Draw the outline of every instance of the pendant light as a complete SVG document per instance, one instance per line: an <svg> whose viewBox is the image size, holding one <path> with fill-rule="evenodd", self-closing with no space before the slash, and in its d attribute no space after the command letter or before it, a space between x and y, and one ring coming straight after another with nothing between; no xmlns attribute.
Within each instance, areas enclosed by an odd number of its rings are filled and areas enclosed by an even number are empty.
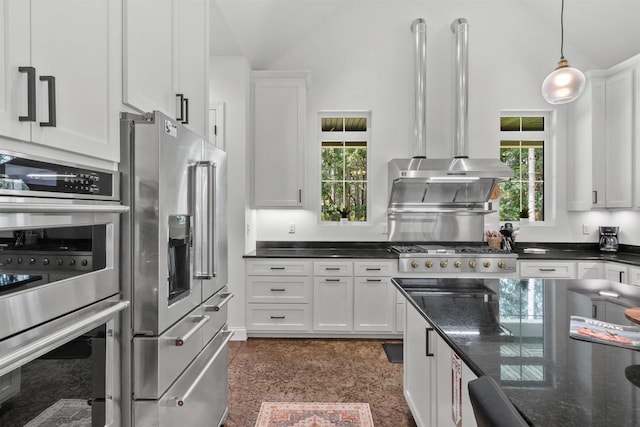
<svg viewBox="0 0 640 427"><path fill-rule="evenodd" d="M561 57L555 70L548 75L543 82L541 89L542 95L547 102L551 104L562 104L571 102L578 98L583 91L585 86L585 77L583 73L576 68L570 67L568 62L565 58L563 53L564 27L563 17L564 13L564 0L562 0L561 13Z"/></svg>

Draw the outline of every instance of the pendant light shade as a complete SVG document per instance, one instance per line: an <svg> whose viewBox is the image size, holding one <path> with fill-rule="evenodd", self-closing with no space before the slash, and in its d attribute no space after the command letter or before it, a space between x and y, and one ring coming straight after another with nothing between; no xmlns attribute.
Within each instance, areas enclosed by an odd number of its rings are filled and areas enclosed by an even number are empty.
<svg viewBox="0 0 640 427"><path fill-rule="evenodd" d="M562 104L571 102L578 98L585 88L585 76L579 69L571 67L563 56L558 63L557 68L547 76L543 82L541 90L544 98L549 104Z"/></svg>
<svg viewBox="0 0 640 427"><path fill-rule="evenodd" d="M570 66L563 53L564 29L563 14L564 16L564 0L562 0L561 15L561 57L555 70L548 75L543 82L541 89L542 95L547 102L551 104L562 104L572 102L580 96L585 87L585 75L579 70Z"/></svg>

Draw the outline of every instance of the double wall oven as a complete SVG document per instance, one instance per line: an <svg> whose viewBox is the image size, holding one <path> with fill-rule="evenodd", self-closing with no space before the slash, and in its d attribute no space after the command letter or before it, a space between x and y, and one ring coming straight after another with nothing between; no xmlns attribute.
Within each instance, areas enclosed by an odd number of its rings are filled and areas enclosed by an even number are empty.
<svg viewBox="0 0 640 427"><path fill-rule="evenodd" d="M0 426L53 425L53 420L59 423L99 426L120 425L121 396L120 377L120 355L121 313L129 304L120 297L119 249L120 215L127 210L119 201L119 176L118 172L62 163L4 150L0 155Z"/></svg>

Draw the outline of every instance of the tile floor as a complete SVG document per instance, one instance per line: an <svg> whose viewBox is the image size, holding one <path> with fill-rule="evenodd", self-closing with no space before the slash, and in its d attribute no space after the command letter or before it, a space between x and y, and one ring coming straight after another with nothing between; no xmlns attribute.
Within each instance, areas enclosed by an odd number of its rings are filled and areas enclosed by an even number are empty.
<svg viewBox="0 0 640 427"><path fill-rule="evenodd" d="M246 341L232 341L229 346L229 416L224 427L254 427L262 401L349 402L369 402L375 427L416 427L404 398L402 388L402 364L388 362L382 346L382 342L395 342L388 340L301 339L263 339L251 338Z"/></svg>

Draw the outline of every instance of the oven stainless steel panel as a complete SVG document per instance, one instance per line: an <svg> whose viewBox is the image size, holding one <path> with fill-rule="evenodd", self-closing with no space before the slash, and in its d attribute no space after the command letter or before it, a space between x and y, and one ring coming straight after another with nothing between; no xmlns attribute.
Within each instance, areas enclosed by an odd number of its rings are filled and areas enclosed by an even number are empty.
<svg viewBox="0 0 640 427"><path fill-rule="evenodd" d="M227 344L233 333L228 331L222 331L208 344L189 367L163 395L159 401L135 400L134 405L135 427L174 427L180 425L205 426L219 426L225 421L227 412L228 384L227 372L228 360Z"/></svg>
<svg viewBox="0 0 640 427"><path fill-rule="evenodd" d="M202 315L200 309L196 309L158 337L148 337L138 336L133 339L133 393L136 399L158 399L172 383L175 379L191 362L201 350L203 345L203 329L210 320L209 315Z"/></svg>

